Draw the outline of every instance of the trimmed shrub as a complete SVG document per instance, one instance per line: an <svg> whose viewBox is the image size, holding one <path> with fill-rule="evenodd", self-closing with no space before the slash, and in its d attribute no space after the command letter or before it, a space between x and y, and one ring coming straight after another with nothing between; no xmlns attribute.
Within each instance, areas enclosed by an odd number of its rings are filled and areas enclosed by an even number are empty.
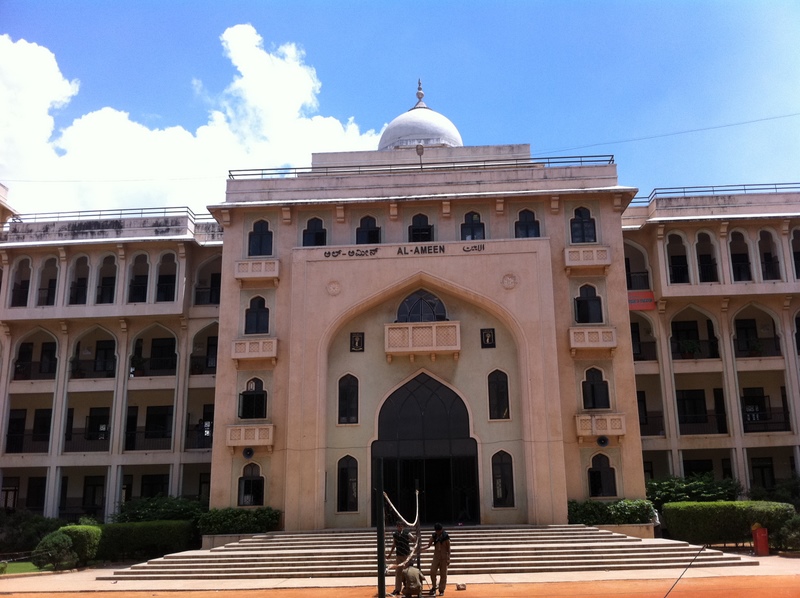
<svg viewBox="0 0 800 598"><path fill-rule="evenodd" d="M17 511L11 514L7 514L0 508L0 553L23 552L29 552L34 550L41 540L51 533L66 525L65 521L59 519L49 518L23 510Z"/></svg>
<svg viewBox="0 0 800 598"><path fill-rule="evenodd" d="M77 556L72 549L72 541L70 537L60 531L56 531L49 534L42 539L31 554L31 561L38 569L43 569L49 565L55 570L59 570L65 568L71 568L77 560Z"/></svg>
<svg viewBox="0 0 800 598"><path fill-rule="evenodd" d="M611 502L607 502L592 500L582 502L574 501L568 501L568 523L582 524L590 526L603 525L617 525L651 523L654 515L654 509L652 503L647 500L632 500L625 499Z"/></svg>
<svg viewBox="0 0 800 598"><path fill-rule="evenodd" d="M783 527L781 531L786 548L792 550L800 550L800 515L796 515L788 520Z"/></svg>
<svg viewBox="0 0 800 598"><path fill-rule="evenodd" d="M779 549L783 542L780 531L788 520L794 516L794 508L789 504L758 501L717 501L715 502L688 502L666 503L663 508L663 518L672 538L696 544L723 544L732 543L737 545L752 538L751 528L756 522L770 531L770 545Z"/></svg>
<svg viewBox="0 0 800 598"><path fill-rule="evenodd" d="M751 500L765 500L792 504L796 510L800 511L800 476L795 475L790 478L780 479L776 480L773 486L768 489L758 486L754 486L749 490L748 495Z"/></svg>
<svg viewBox="0 0 800 598"><path fill-rule="evenodd" d="M196 521L199 516L205 509L200 501L168 496L158 496L146 498L139 498L121 504L118 513L112 517L114 523L125 523L151 521L170 521L181 520Z"/></svg>
<svg viewBox="0 0 800 598"><path fill-rule="evenodd" d="M99 526L79 525L72 525L61 528L59 531L69 537L72 542L72 549L76 555L78 566L86 566L88 562L95 559L98 549L102 532Z"/></svg>
<svg viewBox="0 0 800 598"><path fill-rule="evenodd" d="M196 538L194 523L188 521L149 521L132 523L113 523L102 526L102 533L96 556L97 560L113 561L156 558L166 554L188 550L199 547Z"/></svg>
<svg viewBox="0 0 800 598"><path fill-rule="evenodd" d="M646 485L647 499L651 501L656 509L660 512L665 503L686 502L736 501L743 491L741 485L737 480L730 478L716 481L711 473L688 476L688 478L670 477L658 480L647 480Z"/></svg>
<svg viewBox="0 0 800 598"><path fill-rule="evenodd" d="M198 527L201 535L230 534L256 534L277 529L280 521L281 511L267 507L255 509L244 509L234 508L212 509L201 515L198 521Z"/></svg>

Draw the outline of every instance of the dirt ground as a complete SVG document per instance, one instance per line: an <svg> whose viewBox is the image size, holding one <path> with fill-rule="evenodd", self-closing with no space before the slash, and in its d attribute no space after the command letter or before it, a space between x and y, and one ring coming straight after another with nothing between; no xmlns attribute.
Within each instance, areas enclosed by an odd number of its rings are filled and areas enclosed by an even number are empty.
<svg viewBox="0 0 800 598"><path fill-rule="evenodd" d="M468 584L466 591L456 591L455 587L448 587L445 595L457 598L520 598L539 597L558 598L562 597L577 598L662 598L668 595L673 598L798 598L800 594L800 562L797 576L744 576L693 578L682 578L673 589L674 579L536 583L532 584ZM15 598L41 598L55 596L59 598L87 598L86 593L91 594L90 598L225 598L229 597L244 598L374 598L378 595L376 587L245 590L238 589L207 591L130 591L124 590L80 592L59 592L55 587L39 592L14 593L4 592L0 580L0 595Z"/></svg>

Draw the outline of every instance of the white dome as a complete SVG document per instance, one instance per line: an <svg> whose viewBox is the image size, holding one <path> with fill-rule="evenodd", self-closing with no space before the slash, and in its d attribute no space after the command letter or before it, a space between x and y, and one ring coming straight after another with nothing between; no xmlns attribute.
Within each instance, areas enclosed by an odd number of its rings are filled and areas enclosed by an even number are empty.
<svg viewBox="0 0 800 598"><path fill-rule="evenodd" d="M424 96L420 84L417 93L418 102L413 108L391 121L383 133L379 142L378 151L395 149L404 147L431 146L462 147L463 143L460 133L452 122L441 114L427 107L422 100Z"/></svg>

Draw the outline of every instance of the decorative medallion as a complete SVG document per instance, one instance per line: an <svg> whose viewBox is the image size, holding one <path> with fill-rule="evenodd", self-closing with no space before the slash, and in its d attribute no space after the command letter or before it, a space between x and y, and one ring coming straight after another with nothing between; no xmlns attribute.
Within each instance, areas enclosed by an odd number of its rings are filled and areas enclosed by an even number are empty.
<svg viewBox="0 0 800 598"><path fill-rule="evenodd" d="M341 293L341 284L337 281L331 281L326 285L326 290L330 296L335 296Z"/></svg>
<svg viewBox="0 0 800 598"><path fill-rule="evenodd" d="M508 273L503 277L501 285L507 290L510 290L517 286L518 282L519 282L518 277L514 274Z"/></svg>

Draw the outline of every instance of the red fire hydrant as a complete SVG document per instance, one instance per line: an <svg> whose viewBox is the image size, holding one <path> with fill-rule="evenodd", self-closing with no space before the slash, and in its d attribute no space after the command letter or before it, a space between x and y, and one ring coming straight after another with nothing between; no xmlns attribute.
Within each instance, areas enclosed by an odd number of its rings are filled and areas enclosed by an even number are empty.
<svg viewBox="0 0 800 598"><path fill-rule="evenodd" d="M768 529L761 526L761 525L757 523L752 526L753 550L755 556L769 556Z"/></svg>

